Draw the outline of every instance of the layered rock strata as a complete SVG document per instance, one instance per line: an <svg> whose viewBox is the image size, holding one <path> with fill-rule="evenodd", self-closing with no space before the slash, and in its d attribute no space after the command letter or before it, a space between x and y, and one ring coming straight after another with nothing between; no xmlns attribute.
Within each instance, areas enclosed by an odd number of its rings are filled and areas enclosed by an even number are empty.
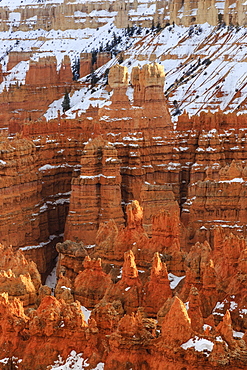
<svg viewBox="0 0 247 370"><path fill-rule="evenodd" d="M209 165L206 171L206 178L202 180L199 179L190 185L188 191L188 198L184 206L184 220L189 220L189 226L195 233L194 238L212 238L212 231L214 226L217 225L224 227L229 231L233 231L238 234L245 236L246 232L245 227L246 212L245 205L245 189L246 185L245 178L246 165L241 161L231 160L230 165L222 166L218 163L217 164Z"/></svg>
<svg viewBox="0 0 247 370"><path fill-rule="evenodd" d="M77 243L69 241L65 241L64 243L59 243L55 246L59 255L57 267L57 275L60 276L61 274L67 277L72 280L74 280L78 273L83 270L83 263L84 259L87 255L87 252L84 247L83 243Z"/></svg>
<svg viewBox="0 0 247 370"><path fill-rule="evenodd" d="M0 273L0 293L8 293L9 299L19 298L19 300L23 302L23 307L31 307L37 305L38 295L38 291L41 285L41 279L36 264L32 261L27 261L23 253L19 250L15 252L12 247L5 247L2 245L0 245L1 254Z"/></svg>
<svg viewBox="0 0 247 370"><path fill-rule="evenodd" d="M179 24L188 25L207 22L213 25L224 22L231 25L243 25L246 21L246 5L243 0L237 3L208 1L203 3L201 0L194 2L188 0L183 3L180 1L174 0L166 6L158 1L153 0L148 7L145 2L137 1L135 3L113 2L106 1L103 5L99 2L86 2L81 5L81 3L64 1L58 4L55 1L48 4L38 3L38 12L36 11L37 4L30 4L27 8L21 3L16 5L13 16L12 9L7 6L1 6L1 19L2 17L1 31L7 31L10 27L14 30L19 29L23 31L42 29L48 30L53 29L58 30L75 29L80 29L82 24L88 28L96 28L104 25L110 21L114 21L117 27L125 27L137 24L137 23L143 27L150 27L158 24L164 26L173 22Z"/></svg>
<svg viewBox="0 0 247 370"><path fill-rule="evenodd" d="M121 190L121 201L127 203L135 198L145 204L146 213L145 218L145 227L151 236L151 221L154 210L154 203L159 195L161 200L158 207L176 208L176 200L179 196L178 176L179 172L177 167L171 165L169 158L176 158L176 152L172 147L171 122L166 102L163 95L164 77L163 67L156 63L149 66L145 65L142 69L138 68L133 72L132 81L133 88L128 87L128 79L127 68L117 65L111 68L108 79L109 86L114 89L110 107L99 108L97 132L101 132L102 136L112 143L117 151L114 155L110 154L115 162L110 163L108 159L106 163L99 161L104 161L104 156L97 147L103 147L102 139L95 139L87 145L81 160L82 168L80 178L73 180L74 185L72 190L71 207L67 223L68 233L65 238L72 239L76 237L78 241L83 236L75 235L80 223L84 222L83 230L88 227L92 227L92 237L88 236L88 244L95 244L95 234L101 220L110 219L109 214L105 214L107 208L96 204L92 205L92 214L88 213L88 220L84 217L79 223L75 219L79 210L79 205L73 205L73 197L82 199L88 194L97 191L89 187L90 183L100 184L108 179L104 173L110 165L114 166L116 172L120 171L121 179L121 189L117 190L119 198ZM129 99L125 94L127 89L134 89L134 105L138 104L140 108L131 105ZM118 206L112 213L118 212L120 220L115 216L117 224L121 224L121 210ZM79 187L85 195L78 196ZM80 240L86 241L87 231L84 237ZM112 133L107 130L110 124ZM92 168L92 163L95 163L95 168ZM103 144L107 146L107 141ZM116 115L120 118L115 119ZM102 194L101 199L105 198ZM99 208L103 208L102 212Z"/></svg>
<svg viewBox="0 0 247 370"><path fill-rule="evenodd" d="M80 241L90 244L94 244L97 231L100 223L105 221L110 218L114 218L117 225L123 225L123 217L121 205L121 188L120 163L118 159L116 149L106 141L99 137L89 142L85 147L81 162L81 172L79 177L72 180L72 193L70 201L70 208L66 223L65 235L65 239Z"/></svg>
<svg viewBox="0 0 247 370"><path fill-rule="evenodd" d="M41 183L39 174L36 170L36 163L37 157L35 145L29 140L19 138L15 138L10 141L4 135L1 139L1 159L0 163L1 179L0 183L1 199L0 203L1 217L0 238L1 242L7 245L11 245L18 247L24 246L25 244L32 243L40 237L39 220L34 218L31 223L31 214L37 213L38 207L41 197Z"/></svg>
<svg viewBox="0 0 247 370"><path fill-rule="evenodd" d="M82 305L90 309L100 302L100 300L104 297L106 290L110 288L112 284L112 281L109 275L108 275L102 270L101 263L101 259L93 260L88 256L86 256L83 264L84 270L79 272L74 282L74 295L75 299L79 301Z"/></svg>
<svg viewBox="0 0 247 370"><path fill-rule="evenodd" d="M68 205L70 193L70 183L72 170L72 166L66 161L66 157L73 161L75 156L69 154L64 141L65 149L57 149L58 141L53 138L37 138L34 143L32 140L22 138L17 136L16 138L1 137L1 157L0 164L1 168L0 201L1 212L0 227L0 239L6 245L12 245L17 248L23 248L26 255L35 261L38 265L40 272L44 273L51 268L53 261L56 256L55 245L64 230L65 217L68 211ZM60 157L64 150L65 156Z"/></svg>
<svg viewBox="0 0 247 370"><path fill-rule="evenodd" d="M73 80L73 73L70 59L68 55L64 56L63 60L59 62L55 56L43 56L41 52L39 57L34 61L30 52L11 52L9 57L6 69L5 76L13 74L19 69L24 69L25 73L25 79L23 83L12 84L2 91L0 95L0 108L1 106L0 118L2 123L1 127L9 128L10 133L22 132L24 125L33 122L39 121L46 112L50 104L55 100L63 98L66 92L78 90L82 87L80 83ZM96 61L92 67L92 53L81 53L78 62L80 66L79 71L81 77L88 75L95 69L99 68L104 64L108 62L110 57L108 53L99 53ZM63 109L61 104L60 114L63 115ZM4 81L6 84L6 76Z"/></svg>
<svg viewBox="0 0 247 370"><path fill-rule="evenodd" d="M119 159L117 180L121 176L121 190L116 190L120 199L117 206L113 205L117 224L123 223L119 202L126 203L133 199L138 199L144 207L144 227L150 237L152 232L151 221L158 208L166 208L172 215L178 208L175 200L178 200L182 211L182 220L187 226L189 243L212 239L212 229L215 224L229 226L235 233L245 232L244 221L245 217L244 200L238 208L239 199L243 199L244 194L245 164L245 130L220 133L214 130L209 132L196 131L180 134L175 138L172 131L166 103L161 93L164 82L164 75L161 65L155 64L133 70L132 78L135 104L142 104L139 110L133 107L123 91L133 89L127 85L128 78L126 68L116 65L109 74L109 83L114 89L111 106L93 110L97 121L93 125L103 137L113 144L117 152L115 159ZM24 147L30 144L33 148L29 155L37 155L33 168L35 200L32 221L33 229L18 241L5 236L12 232L16 236L14 223L4 226L3 242L19 246L33 246L48 242L62 234L67 213L71 187L70 183L73 169L79 170L80 166L81 146L90 136L91 127L87 121L84 133L80 128L80 136L76 138L76 120L70 122L63 137L60 132L54 133L61 123L60 131L66 128L67 121L60 118L54 127L50 124L40 125L39 130L50 130L55 134L45 139L40 137L30 125L29 142L21 138ZM78 208L77 213L69 215L67 230L72 229L68 238L73 239L73 234L78 232L78 226L73 218L77 214L82 223L86 220L84 227L92 227L92 235L86 244L94 244L97 230L101 221L110 218L103 203L107 202L108 194L101 206L92 207L94 221L79 214L85 198L79 207L71 201L71 207ZM32 259L39 253L36 260L39 264L42 272L50 268L48 262L41 262L48 253L51 260L56 256L50 252L46 245L36 251L30 250L26 252ZM217 182L216 193L222 214L210 202L212 191ZM4 153L1 165L4 172L9 171L9 164ZM84 156L81 172L83 176L88 176L84 171L88 171ZM161 117L150 115L159 108L164 120L161 124ZM228 191L232 187L232 200L224 198L224 193ZM3 148L10 146L10 140L3 137ZM125 105L124 111L120 109L121 100ZM120 115L119 120L112 120L116 114ZM97 174L92 176L102 175L98 165ZM72 190L72 200L78 196ZM108 131L107 124L112 126L110 134ZM94 193L98 187L100 183L94 185ZM79 180L85 182L89 178L84 178ZM77 234L74 240L81 240ZM136 128L141 131L129 132ZM89 194L91 188L87 183ZM149 98L155 95L158 99ZM79 121L85 122L85 117ZM4 208L4 215L8 208ZM228 222L223 223L226 217ZM72 180L78 182L79 178ZM37 203L41 209L36 208ZM155 133L149 130L153 128ZM34 147L30 139L35 143ZM101 199L105 198L101 193ZM12 212L12 208L6 215ZM117 181L114 186L118 187ZM23 217L18 214L17 218ZM62 147L57 150L58 145ZM102 182L104 177L100 176Z"/></svg>

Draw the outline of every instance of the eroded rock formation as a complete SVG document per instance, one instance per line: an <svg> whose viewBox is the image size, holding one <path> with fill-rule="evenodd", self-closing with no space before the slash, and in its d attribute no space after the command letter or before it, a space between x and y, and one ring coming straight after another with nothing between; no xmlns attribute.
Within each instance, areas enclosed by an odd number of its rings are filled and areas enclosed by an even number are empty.
<svg viewBox="0 0 247 370"><path fill-rule="evenodd" d="M106 290L110 288L112 284L111 278L102 270L101 263L101 259L93 260L88 256L86 256L83 264L84 270L79 272L75 280L74 285L74 293L75 299L79 301L82 305L88 308L93 308L104 296Z"/></svg>
<svg viewBox="0 0 247 370"><path fill-rule="evenodd" d="M100 223L113 218L118 225L123 224L123 218L121 204L121 188L120 163L118 159L116 149L109 143L102 138L98 137L88 143L85 147L81 162L81 173L79 177L72 180L72 193L70 201L70 207L65 230L65 239L78 241L82 241L88 244L95 244L96 233Z"/></svg>
<svg viewBox="0 0 247 370"><path fill-rule="evenodd" d="M8 293L9 299L19 298L23 303L24 307L30 307L36 305L38 296L37 295L39 289L41 285L41 278L36 266L36 264L32 261L27 261L23 254L20 250L14 251L12 247L5 247L2 245L0 245L1 254L0 271L0 293Z"/></svg>
<svg viewBox="0 0 247 370"><path fill-rule="evenodd" d="M163 65L156 62L133 67L130 76L126 66L116 64L109 70L104 70L104 82L108 78L108 84L103 92L97 92L94 70L101 63L94 53L80 61L82 74L91 73L91 77L70 85L69 89L78 90L81 82L86 90L91 82L91 93L108 94L108 103L90 106L85 113L74 108L67 115L60 112L54 120L31 121L45 112L49 103L62 96L64 88L71 74L68 58L63 59L59 73L55 58L42 59L27 66L25 86L12 86L2 92L0 104L4 105L12 93L8 114L1 113L11 133L20 132L16 137L1 135L0 159L0 238L7 247L0 247L2 255L0 267L1 358L7 358L6 366L13 367L13 356L21 360L17 366L22 370L45 369L61 356L65 360L72 349L78 353L83 353L85 366L96 367L101 360L109 370L136 369L156 369L160 370L228 368L229 370L246 368L247 290L246 211L245 193L246 181L246 136L245 117L234 114L224 117L222 111L191 118L184 113L178 120L177 126L172 122L164 92L165 75ZM57 251L59 255L57 270L58 280L53 297L51 288L41 285L41 279L34 263L25 259L19 247L23 248L26 257L35 260L44 276L51 268ZM185 1L183 14L178 13L182 4L172 1L172 20L188 24L195 22L189 19L194 12L191 3ZM199 58L181 81L179 77L166 93L174 93L172 89L193 78L191 74L212 61L202 62ZM215 3L203 4L199 1L198 9L210 8L207 16L195 14L195 19L207 19L210 13L214 25L218 15ZM23 61L20 56L11 55L6 68L10 71ZM129 4L120 4L118 22L126 22ZM28 117L24 102L36 86L37 90L30 101L30 107L35 111ZM46 94L43 89L43 72L50 76ZM93 311L88 320L82 313L85 307ZM178 101L174 100L175 115L180 114ZM63 24L62 12L54 24ZM200 32L198 27L193 27L187 33ZM63 235L65 225L64 242L54 245ZM12 115L13 109L22 110L20 114ZM102 55L102 64L110 57ZM70 8L76 11L77 5L72 3ZM231 17L238 19L239 10ZM218 88L217 98L224 93ZM148 58L156 61L155 53ZM126 206L126 221L122 212ZM143 48L144 38L138 45ZM171 36L175 26L170 26Z"/></svg>

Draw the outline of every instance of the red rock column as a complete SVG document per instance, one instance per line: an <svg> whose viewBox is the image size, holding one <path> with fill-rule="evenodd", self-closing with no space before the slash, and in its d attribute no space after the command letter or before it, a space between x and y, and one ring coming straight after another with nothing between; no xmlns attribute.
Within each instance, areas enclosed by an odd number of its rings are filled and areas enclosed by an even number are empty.
<svg viewBox="0 0 247 370"><path fill-rule="evenodd" d="M161 262L158 251L154 255L152 266L151 273L150 281L145 285L144 290L144 298L143 296L145 311L148 315L155 317L158 311L172 294L169 283L168 277L167 268L165 263Z"/></svg>
<svg viewBox="0 0 247 370"><path fill-rule="evenodd" d="M124 223L121 205L121 187L120 162L117 157L117 151L111 144L99 137L88 143L85 147L84 153L81 160L82 167L80 176L72 180L72 188L70 208L65 228L65 239L76 241L82 241L87 244L94 244L96 236L100 223L113 218L118 226Z"/></svg>

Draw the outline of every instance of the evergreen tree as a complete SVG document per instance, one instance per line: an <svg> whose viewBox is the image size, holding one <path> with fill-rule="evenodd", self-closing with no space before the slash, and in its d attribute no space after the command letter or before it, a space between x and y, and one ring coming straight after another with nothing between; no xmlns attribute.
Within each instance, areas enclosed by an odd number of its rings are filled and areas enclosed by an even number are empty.
<svg viewBox="0 0 247 370"><path fill-rule="evenodd" d="M159 21L158 22L156 28L156 30L157 32L161 30L161 25Z"/></svg>
<svg viewBox="0 0 247 370"><path fill-rule="evenodd" d="M118 63L120 64L123 63L124 60L123 55L121 52L120 55L118 59Z"/></svg>
<svg viewBox="0 0 247 370"><path fill-rule="evenodd" d="M80 60L79 58L75 60L72 66L73 81L77 81L80 77Z"/></svg>
<svg viewBox="0 0 247 370"><path fill-rule="evenodd" d="M70 109L71 108L70 105L70 100L69 93L67 92L65 92L65 94L62 104L63 112L64 112Z"/></svg>
<svg viewBox="0 0 247 370"><path fill-rule="evenodd" d="M93 66L97 61L97 56L98 50L92 50L91 55L92 55L91 58L91 65Z"/></svg>
<svg viewBox="0 0 247 370"><path fill-rule="evenodd" d="M113 45L115 46L117 43L117 37L114 31L113 34Z"/></svg>
<svg viewBox="0 0 247 370"><path fill-rule="evenodd" d="M140 35L142 31L142 28L140 24L139 27L137 30L137 34Z"/></svg>
<svg viewBox="0 0 247 370"><path fill-rule="evenodd" d="M94 70L91 74L91 86L94 87L96 83L97 83L99 79L95 73L94 74Z"/></svg>
<svg viewBox="0 0 247 370"><path fill-rule="evenodd" d="M104 75L105 83L106 84L108 84L108 77L110 69L108 67L105 71Z"/></svg>

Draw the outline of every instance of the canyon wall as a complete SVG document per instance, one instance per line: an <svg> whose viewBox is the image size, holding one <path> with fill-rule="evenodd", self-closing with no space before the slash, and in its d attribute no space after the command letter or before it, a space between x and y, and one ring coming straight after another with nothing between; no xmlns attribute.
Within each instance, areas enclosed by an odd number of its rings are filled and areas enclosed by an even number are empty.
<svg viewBox="0 0 247 370"><path fill-rule="evenodd" d="M150 3L148 7L138 2L92 3L79 4L74 1L55 6L41 3L35 11L32 6L16 8L11 16L8 8L2 9L2 30L52 30L51 35L39 36L30 50L16 51L25 44L14 39L1 62L0 81L4 81L0 96L1 113L0 162L0 224L1 259L0 268L0 310L1 316L0 345L0 363L3 368L45 369L66 361L73 367L78 360L80 368L103 366L106 370L143 369L246 369L247 340L246 263L247 259L245 190L247 177L246 148L246 102L244 78L234 72L234 68L245 71L246 59L244 54L245 32L238 24L245 24L245 3L185 2L172 1L166 10L161 2ZM70 29L65 39L72 44L75 40L72 29L95 28L90 38L87 34L79 40L88 40L91 53L79 53L80 78L75 77L74 60L63 55L45 53L54 48L60 32ZM127 29L115 37L119 44L129 42L125 36L134 32L136 39L126 52L118 53L119 49L98 52L96 40L98 30L102 38L115 32L114 24ZM58 255L56 281L42 285L54 266ZM196 25L183 31L174 24L189 25L206 21L217 26L213 29L206 25ZM66 91L72 107L63 108L62 103ZM144 36L142 28L130 27L136 23L150 28ZM171 63L176 66L165 75L164 66ZM192 103L193 115L183 110ZM196 45L189 56L190 45ZM174 48L169 45L177 38Z"/></svg>
<svg viewBox="0 0 247 370"><path fill-rule="evenodd" d="M174 22L178 24L186 25L208 23L214 25L225 22L228 25L246 25L246 4L244 0L236 2L230 1L206 1L198 0L193 2L189 0L184 1L172 0L169 4L164 4L160 1L155 0L147 4L141 1L127 2L90 2L81 3L64 1L60 4L54 3L45 4L45 7L40 1L38 5L31 4L27 7L20 3L15 6L14 9L10 9L6 6L1 6L1 31L7 31L10 27L14 30L19 29L23 31L42 28L47 30L56 29L54 30L79 29L83 27L96 28L106 24L110 18L114 20L118 28L130 26L136 24L146 27L151 27L152 23L163 25Z"/></svg>
<svg viewBox="0 0 247 370"><path fill-rule="evenodd" d="M152 218L160 211L177 218L181 212L181 220L186 228L177 234L183 248L187 248L198 241L213 240L214 227L220 225L237 234L245 236L245 133L243 116L230 116L223 126L219 124L213 129L214 122L221 122L222 114L200 115L205 121L205 129L201 131L195 118L190 120L185 114L178 119L177 130L173 130L166 100L163 95L164 79L164 71L161 65L156 63L142 67L135 67L129 77L126 67L116 65L111 68L108 78L108 88L113 91L109 105L100 107L89 107L87 112L73 119L62 117L47 122L43 119L37 124L32 121L26 122L21 127L23 137L13 138L3 134L1 141L2 150L1 159L2 173L5 179L2 183L2 243L24 248L26 255L36 261L42 274L49 270L56 255L54 244L63 237L65 226L65 239L93 245L101 223L113 218L117 228L124 224L122 209L133 200L139 201L144 208L143 225L148 237L157 232L152 227ZM238 121L238 128L231 128L232 117ZM21 200L22 207L16 208L16 199ZM14 130L15 126L9 121L10 130ZM164 230L169 226L166 220ZM131 77L131 87L127 82Z"/></svg>
<svg viewBox="0 0 247 370"><path fill-rule="evenodd" d="M42 56L37 60L32 60L32 53L12 52L9 53L7 68L5 76L11 75L16 68L24 69L25 78L22 83L17 82L11 85L0 94L0 111L1 128L9 128L10 133L22 132L23 123L28 123L42 119L50 104L55 100L61 99L60 108L61 115L63 114L62 101L65 93L78 90L82 87L80 83L73 80L73 75L70 57L66 55L58 67L58 59L54 56ZM80 55L79 64L80 77L88 75L95 69L100 67L110 59L109 53L99 53L97 60L92 67L92 53L84 53Z"/></svg>

